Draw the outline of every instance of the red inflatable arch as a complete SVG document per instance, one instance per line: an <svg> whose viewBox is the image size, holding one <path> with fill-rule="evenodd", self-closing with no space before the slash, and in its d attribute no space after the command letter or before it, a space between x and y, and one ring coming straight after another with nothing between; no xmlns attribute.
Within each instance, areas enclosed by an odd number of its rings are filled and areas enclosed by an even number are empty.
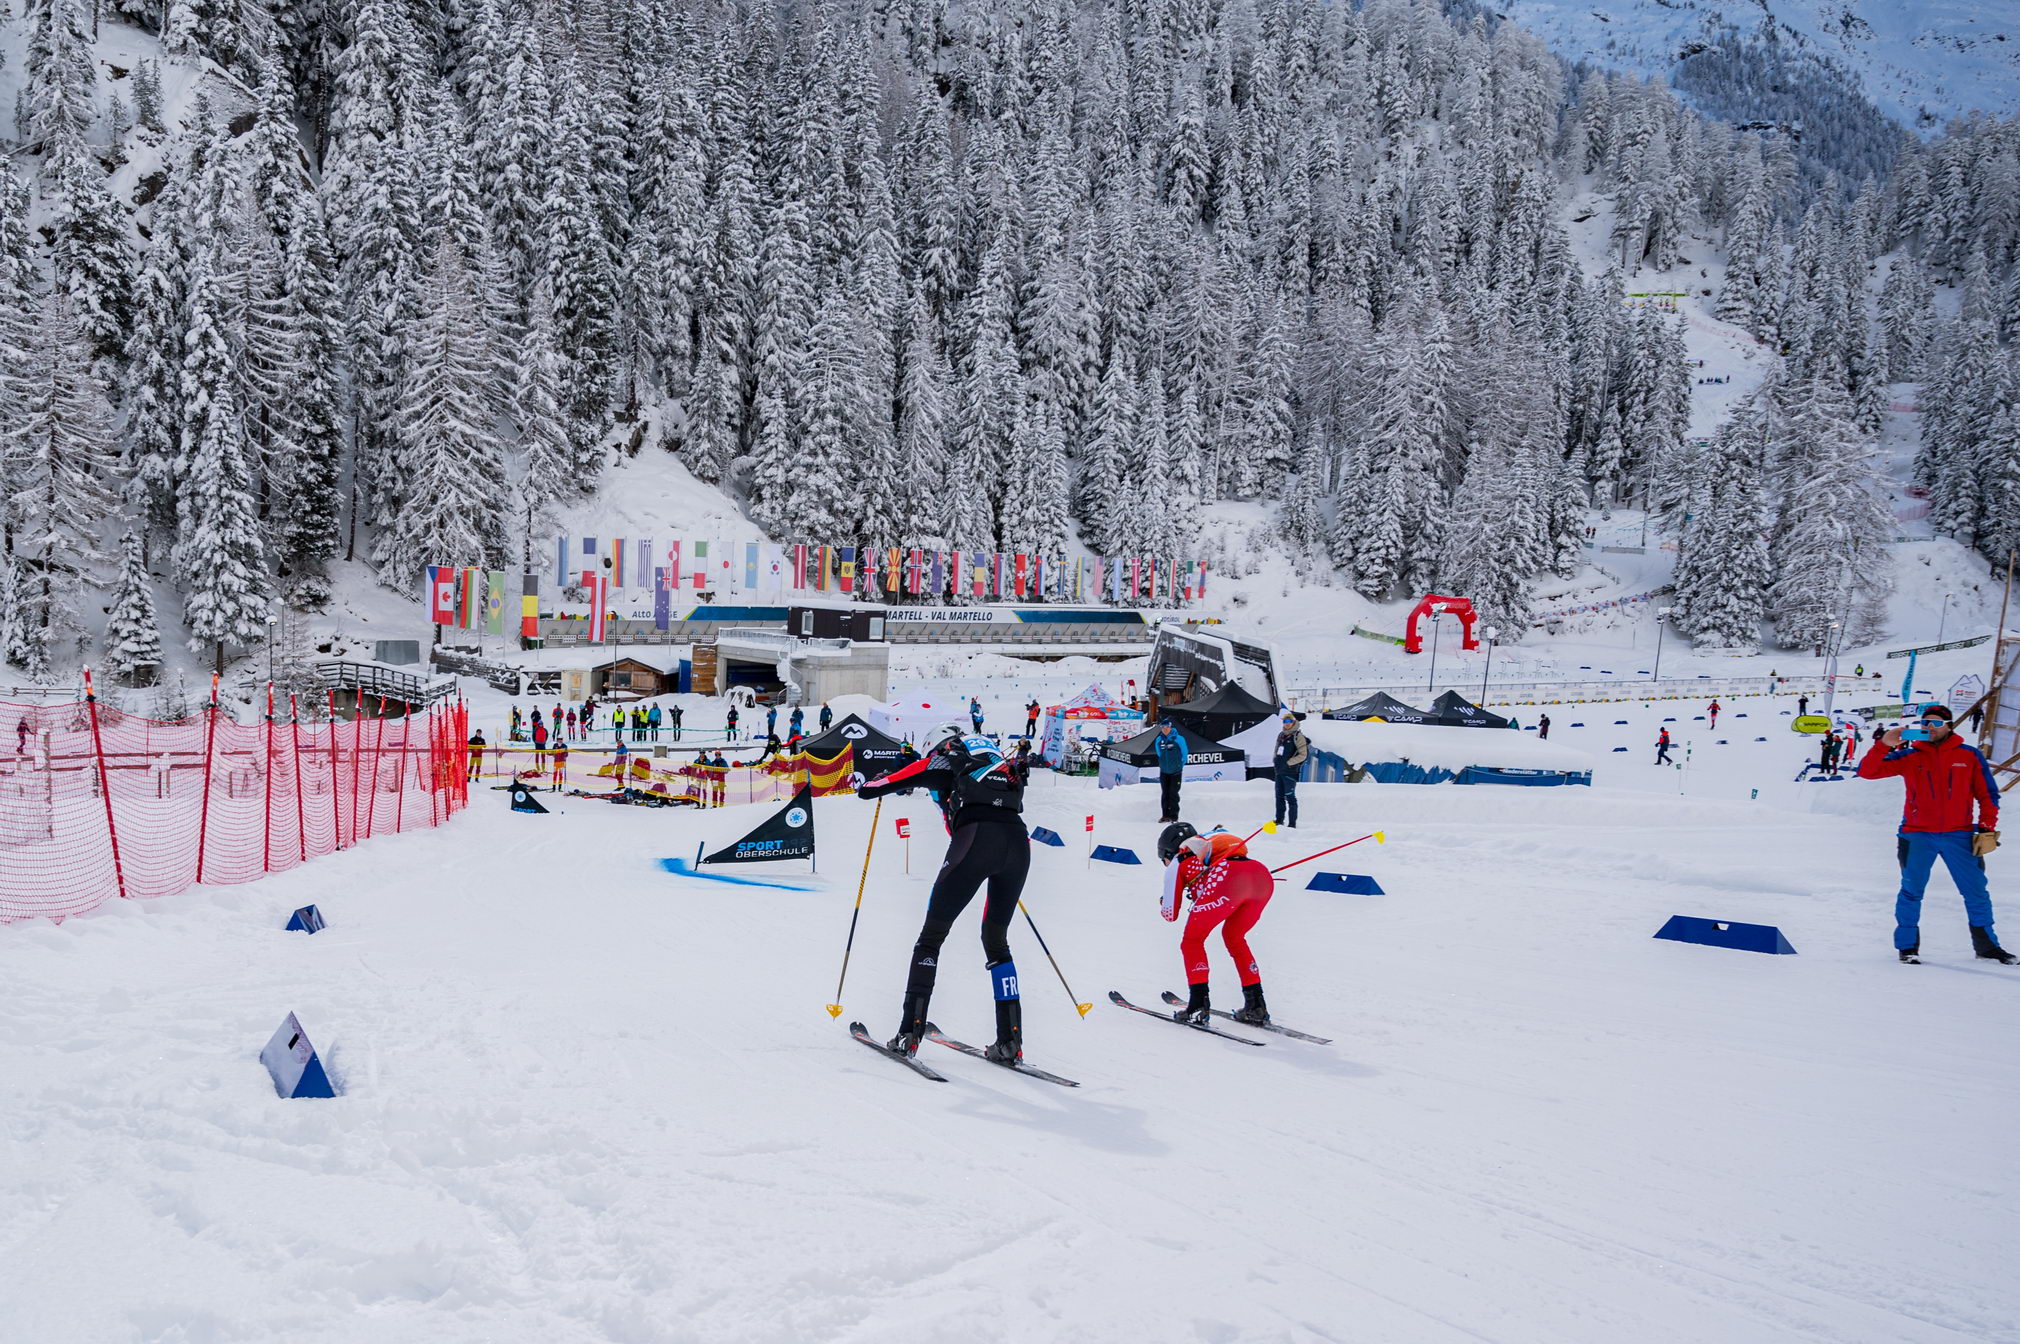
<svg viewBox="0 0 2020 1344"><path fill-rule="evenodd" d="M1404 645L1405 651L1414 654L1423 652L1423 643L1420 631L1420 621L1430 613L1443 611L1457 615L1462 623L1463 639L1462 648L1477 649L1479 644L1475 634L1476 615L1468 598L1427 594L1409 614Z"/></svg>

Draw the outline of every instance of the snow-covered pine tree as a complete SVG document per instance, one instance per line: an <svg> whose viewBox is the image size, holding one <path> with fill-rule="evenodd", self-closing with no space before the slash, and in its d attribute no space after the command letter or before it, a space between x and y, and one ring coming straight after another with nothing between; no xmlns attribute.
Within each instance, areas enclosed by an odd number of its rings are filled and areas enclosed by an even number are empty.
<svg viewBox="0 0 2020 1344"><path fill-rule="evenodd" d="M1884 633L1870 625L1878 601L1892 587L1886 545L1891 535L1891 518L1876 489L1877 463L1873 447L1852 422L1850 408L1840 387L1829 377L1816 377L1794 389L1778 446L1784 485L1771 555L1774 573L1766 604L1783 647L1823 649L1832 643L1834 621L1848 643L1862 643Z"/></svg>
<svg viewBox="0 0 2020 1344"><path fill-rule="evenodd" d="M413 303L414 318L403 340L405 370L392 436L396 507L383 523L372 553L381 584L398 591L412 591L429 563L490 569L503 564L508 494L493 410L495 367L480 283L452 239L445 237L436 243Z"/></svg>
<svg viewBox="0 0 2020 1344"><path fill-rule="evenodd" d="M531 565L536 537L545 537L559 522L564 506L583 495L583 483L575 472L568 421L560 405L560 364L554 341L551 301L543 287L536 290L514 368L515 377L511 399L511 416L518 429L521 467L516 486L515 516L523 527L522 562Z"/></svg>
<svg viewBox="0 0 2020 1344"><path fill-rule="evenodd" d="M154 685L164 660L162 644L151 588L138 531L130 529L123 534L121 545L122 561L103 641L104 666L112 678L128 686Z"/></svg>
<svg viewBox="0 0 2020 1344"><path fill-rule="evenodd" d="M1505 444L1476 442L1469 451L1467 473L1453 498L1443 537L1444 550L1437 573L1437 591L1468 596L1483 623L1495 627L1497 640L1515 642L1525 634L1534 621L1525 577L1541 564L1533 543L1536 500Z"/></svg>
<svg viewBox="0 0 2020 1344"><path fill-rule="evenodd" d="M17 601L24 592L26 605L17 615L34 630L43 650L53 652L57 634L78 634L82 588L97 581L105 559L99 538L100 527L114 506L117 454L107 394L93 370L90 352L62 294L51 294L42 300L32 358L25 370L23 414L0 430L0 479L6 482L7 529L25 577L17 577Z"/></svg>
<svg viewBox="0 0 2020 1344"><path fill-rule="evenodd" d="M1696 466L1703 486L1681 532L1675 584L1679 626L1702 647L1757 648L1770 577L1762 467L1767 411L1757 402L1746 406L1715 438Z"/></svg>

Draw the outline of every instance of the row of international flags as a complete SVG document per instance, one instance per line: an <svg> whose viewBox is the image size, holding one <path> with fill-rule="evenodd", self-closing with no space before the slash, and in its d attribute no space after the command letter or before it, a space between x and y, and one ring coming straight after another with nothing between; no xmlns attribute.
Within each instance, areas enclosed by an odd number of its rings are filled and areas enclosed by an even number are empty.
<svg viewBox="0 0 2020 1344"><path fill-rule="evenodd" d="M1043 554L773 543L565 537L556 539L554 576L557 586L588 586L601 578L613 591L694 589L739 594L809 591L886 596L963 596L991 598L1090 601L1137 599L1191 600L1205 596L1207 562L1144 555L1062 558Z"/></svg>
<svg viewBox="0 0 2020 1344"><path fill-rule="evenodd" d="M600 642L604 618L613 602L651 595L656 626L667 628L674 595L685 588L722 597L817 592L892 598L903 596L1087 602L1145 600L1174 602L1201 599L1206 593L1208 562L1142 555L1061 558L1031 553L713 541L559 537L549 577L557 590L580 587L592 594L588 638ZM508 594L505 572L431 565L427 574L433 623L503 635ZM529 569L520 583L520 634L536 636L542 575Z"/></svg>

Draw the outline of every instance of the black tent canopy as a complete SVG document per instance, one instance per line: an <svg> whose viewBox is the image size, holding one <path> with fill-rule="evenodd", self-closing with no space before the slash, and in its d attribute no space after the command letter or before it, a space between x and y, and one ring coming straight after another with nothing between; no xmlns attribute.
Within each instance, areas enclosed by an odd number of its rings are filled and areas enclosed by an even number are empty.
<svg viewBox="0 0 2020 1344"><path fill-rule="evenodd" d="M1179 729L1219 742L1275 716L1277 707L1252 694L1237 683L1229 681L1215 691L1194 700L1159 709L1159 717L1171 719Z"/></svg>
<svg viewBox="0 0 2020 1344"><path fill-rule="evenodd" d="M1240 749L1212 741L1196 731L1175 722L1173 731L1184 741L1187 765L1218 764L1244 761L1247 757ZM1129 738L1107 744L1101 751L1102 756L1136 766L1155 765L1157 761L1154 743L1160 732L1156 727Z"/></svg>
<svg viewBox="0 0 2020 1344"><path fill-rule="evenodd" d="M849 714L818 735L802 739L801 749L821 758L830 758L846 747L854 747L857 769L867 777L874 778L893 769L903 753L901 744L854 714Z"/></svg>
<svg viewBox="0 0 2020 1344"><path fill-rule="evenodd" d="M1462 726L1507 729L1510 720L1479 708L1454 691L1447 690L1433 701L1430 713L1425 722L1445 726Z"/></svg>
<svg viewBox="0 0 2020 1344"><path fill-rule="evenodd" d="M1432 715L1404 704L1385 693L1379 691L1352 705L1325 711L1321 717L1327 720L1360 721L1372 718L1391 723L1424 723L1433 721Z"/></svg>

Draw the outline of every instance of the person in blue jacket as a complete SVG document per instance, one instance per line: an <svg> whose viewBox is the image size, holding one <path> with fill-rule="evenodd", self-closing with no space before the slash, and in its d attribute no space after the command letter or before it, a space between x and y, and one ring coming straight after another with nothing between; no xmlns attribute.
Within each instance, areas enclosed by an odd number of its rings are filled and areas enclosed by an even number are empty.
<svg viewBox="0 0 2020 1344"><path fill-rule="evenodd" d="M1157 737L1152 741L1158 764L1161 792L1161 822L1168 823L1180 820L1180 789L1187 751L1185 741L1176 731L1172 720L1160 720Z"/></svg>

